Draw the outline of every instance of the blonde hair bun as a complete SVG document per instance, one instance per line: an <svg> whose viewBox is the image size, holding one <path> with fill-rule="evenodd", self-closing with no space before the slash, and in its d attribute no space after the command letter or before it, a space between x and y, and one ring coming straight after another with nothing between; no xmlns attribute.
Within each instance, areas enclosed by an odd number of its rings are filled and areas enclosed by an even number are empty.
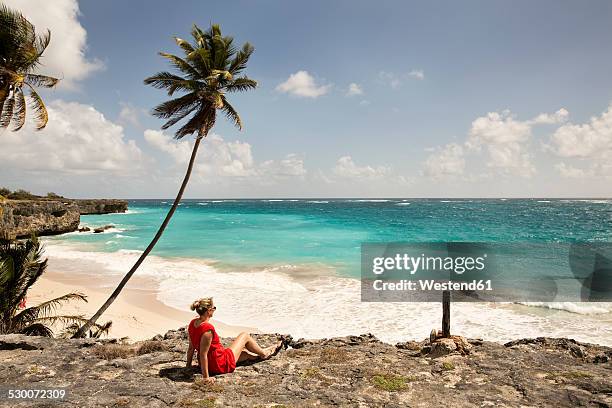
<svg viewBox="0 0 612 408"><path fill-rule="evenodd" d="M207 298L202 298L195 301L191 304L190 308L191 310L195 310L200 315L204 314L207 310L211 308L213 304L213 300L211 296Z"/></svg>

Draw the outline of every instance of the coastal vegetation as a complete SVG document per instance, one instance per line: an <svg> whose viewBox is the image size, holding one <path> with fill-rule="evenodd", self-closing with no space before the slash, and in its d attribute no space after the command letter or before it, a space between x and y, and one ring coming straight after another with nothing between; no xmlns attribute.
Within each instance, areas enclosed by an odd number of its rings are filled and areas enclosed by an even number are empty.
<svg viewBox="0 0 612 408"><path fill-rule="evenodd" d="M26 93L29 101L29 107L33 110L36 130L43 129L48 123L48 113L44 101L34 87L53 88L58 84L59 79L49 76L36 73L41 63L41 58L51 39L51 34L49 30L41 35L37 35L35 28L20 12L9 8L5 5L0 5L0 128L8 128L12 123L12 130L17 131L24 126L27 112Z"/></svg>
<svg viewBox="0 0 612 408"><path fill-rule="evenodd" d="M68 335L74 332L86 319L80 315L74 315L56 314L57 308L66 302L75 301L81 301L86 302L86 296L80 293L69 293L53 299L45 301L37 305L27 307L26 302L27 291L40 277L47 268L47 260L42 258L42 249L39 241L35 238L22 241L0 241L0 334L15 333L52 337L54 333L53 326L65 326L62 334ZM98 337L110 329L111 323L109 322L102 326L96 325L93 330L89 332L90 337Z"/></svg>
<svg viewBox="0 0 612 408"><path fill-rule="evenodd" d="M218 110L222 112L238 129L242 130L242 121L237 111L228 101L226 94L248 91L257 87L257 82L247 77L244 73L249 59L255 48L247 42L239 50L234 44L233 36L222 36L220 25L213 24L206 32L194 25L191 32L193 43L176 37L176 44L183 50L184 58L161 51L160 55L169 61L176 73L163 71L145 79L143 83L166 91L171 98L177 92L183 92L182 96L176 97L157 105L153 110L153 116L166 120L161 129L167 129L184 120L183 124L175 133L175 139L179 140L191 135L196 135L187 170L176 197L164 220L150 243L107 300L85 325L76 333L75 338L84 335L89 325L95 323L102 313L112 304L131 277L153 249L169 223L181 200L189 180L200 144L215 125Z"/></svg>
<svg viewBox="0 0 612 408"><path fill-rule="evenodd" d="M9 189L1 186L0 191L0 196L6 199L15 200L51 200L64 199L66 198L53 192L49 192L46 196L41 196L33 194L31 192L21 189L16 190L12 191Z"/></svg>

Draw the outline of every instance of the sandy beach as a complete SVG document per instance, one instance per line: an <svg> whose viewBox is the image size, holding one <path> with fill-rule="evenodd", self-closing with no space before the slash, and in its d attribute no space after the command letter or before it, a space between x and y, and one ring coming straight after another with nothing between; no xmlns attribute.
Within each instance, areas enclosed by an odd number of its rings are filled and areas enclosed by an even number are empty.
<svg viewBox="0 0 612 408"><path fill-rule="evenodd" d="M168 330L185 326L196 315L187 309L183 311L167 306L157 299L157 283L151 279L134 276L116 300L100 318L99 324L110 320L114 323L107 337L118 338L128 337L132 341L148 339L158 334L163 334ZM87 302L72 301L57 309L57 314L77 314L89 317L100 307L110 294L114 283L121 278L114 276L104 276L104 270L92 271L88 274L68 270L69 266L50 258L47 270L28 293L27 304L32 305L72 292L84 293L87 297ZM255 333L257 329L227 325L217 321L212 321L221 337L232 337L243 331ZM96 276L96 271L101 276ZM86 263L81 267L87 267Z"/></svg>

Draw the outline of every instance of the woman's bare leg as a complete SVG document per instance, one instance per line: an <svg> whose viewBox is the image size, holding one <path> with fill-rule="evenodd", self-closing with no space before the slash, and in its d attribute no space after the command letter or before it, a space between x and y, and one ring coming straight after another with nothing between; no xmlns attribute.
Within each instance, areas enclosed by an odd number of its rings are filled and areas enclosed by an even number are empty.
<svg viewBox="0 0 612 408"><path fill-rule="evenodd" d="M257 355L248 351L244 350L240 355L236 363L255 361L259 360L262 358Z"/></svg>
<svg viewBox="0 0 612 408"><path fill-rule="evenodd" d="M242 354L245 349L250 352L256 355L260 358L266 358L270 356L276 349L279 345L275 345L262 349L252 337L246 332L242 332L232 343L229 347L232 351L234 355L236 361L238 362Z"/></svg>

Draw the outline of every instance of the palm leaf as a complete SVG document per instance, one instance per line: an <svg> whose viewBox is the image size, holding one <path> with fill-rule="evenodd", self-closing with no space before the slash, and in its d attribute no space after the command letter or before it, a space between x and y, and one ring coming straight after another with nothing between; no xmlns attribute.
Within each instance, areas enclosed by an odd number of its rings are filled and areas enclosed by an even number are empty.
<svg viewBox="0 0 612 408"><path fill-rule="evenodd" d="M187 41L177 37L175 37L175 41L179 47L181 47L186 54L189 54L194 51L194 49L192 45Z"/></svg>
<svg viewBox="0 0 612 408"><path fill-rule="evenodd" d="M62 304L74 300L79 300L87 302L86 296L80 293L70 293L44 302L36 306L30 307L25 309L16 315L12 320L17 324L23 324L27 322L38 320L47 317L57 309Z"/></svg>
<svg viewBox="0 0 612 408"><path fill-rule="evenodd" d="M246 91L257 88L257 82L253 80L246 77L241 77L235 79L223 88L228 92L241 92Z"/></svg>
<svg viewBox="0 0 612 408"><path fill-rule="evenodd" d="M47 126L48 120L48 112L44 103L42 99L39 95L34 89L35 88L30 87L30 106L33 110L35 114L36 126L36 130L41 130Z"/></svg>
<svg viewBox="0 0 612 408"><path fill-rule="evenodd" d="M186 80L181 77L168 72L160 72L145 79L144 83L158 89L167 89L170 96L178 90L185 91L193 91L199 89L202 85L198 81L192 80Z"/></svg>
<svg viewBox="0 0 612 408"><path fill-rule="evenodd" d="M0 128L7 128L9 125L13 116L13 112L15 103L14 92L12 93L5 102L3 109L0 116Z"/></svg>
<svg viewBox="0 0 612 408"><path fill-rule="evenodd" d="M14 126L12 130L17 131L21 129L25 123L26 115L26 103L25 98L23 92L21 88L16 88L14 92L15 94L15 109L13 115Z"/></svg>
<svg viewBox="0 0 612 408"><path fill-rule="evenodd" d="M175 68L184 73L187 74L190 79L194 79L200 77L200 73L186 61L179 57L168 53L160 52L159 55L168 59Z"/></svg>
<svg viewBox="0 0 612 408"><path fill-rule="evenodd" d="M23 328L20 333L30 336L34 336L53 337L53 332L50 328L45 325L41 323L34 323Z"/></svg>
<svg viewBox="0 0 612 408"><path fill-rule="evenodd" d="M28 85L35 86L41 86L47 88L51 88L55 86L59 83L59 79L52 77L44 75L32 74L27 74L25 77L25 81Z"/></svg>
<svg viewBox="0 0 612 408"><path fill-rule="evenodd" d="M153 110L153 115L157 117L165 119L170 118L176 114L184 111L193 109L197 104L199 100L197 93L193 92L177 98L166 101L156 106Z"/></svg>
<svg viewBox="0 0 612 408"><path fill-rule="evenodd" d="M238 52L232 61L230 65L228 70L234 75L238 74L246 68L248 60L254 51L254 47L248 42L243 45L242 49Z"/></svg>
<svg viewBox="0 0 612 408"><path fill-rule="evenodd" d="M226 116L238 129L242 130L242 123L240 117L238 113L233 107L226 99L223 95L222 97L223 102L223 106L222 110L226 115Z"/></svg>

